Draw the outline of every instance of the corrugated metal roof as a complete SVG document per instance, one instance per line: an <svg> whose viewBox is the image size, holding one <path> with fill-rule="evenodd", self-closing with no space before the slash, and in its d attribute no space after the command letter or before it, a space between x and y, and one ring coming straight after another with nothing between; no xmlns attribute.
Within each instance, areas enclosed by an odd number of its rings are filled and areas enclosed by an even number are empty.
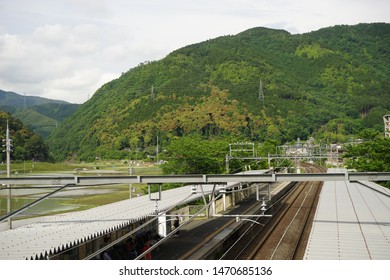
<svg viewBox="0 0 390 280"><path fill-rule="evenodd" d="M46 256L74 246L143 219L155 213L156 202L149 200L149 196L146 195L90 209L83 211L73 212L51 216L34 223L26 225L10 230L0 231L0 259L8 259L12 260L25 259L36 259L45 258ZM184 204L202 197L200 189L198 187L198 193L191 195L191 185L178 188L164 191L163 190L161 200L157 202L158 210L163 211L168 209L180 202ZM203 185L204 193L210 193L213 187L212 185ZM267 170L258 170L256 171L248 171L244 173L263 173ZM227 184L227 188L234 186L236 183Z"/></svg>
<svg viewBox="0 0 390 280"><path fill-rule="evenodd" d="M357 259L361 260L378 259L390 259L390 191L372 182L335 182L327 181L323 186L312 229L309 239L304 259L339 260L337 259L348 260ZM343 170L337 170L333 169L328 172L343 172Z"/></svg>
<svg viewBox="0 0 390 280"><path fill-rule="evenodd" d="M135 198L122 201L86 210L51 216L41 222L37 222L10 230L0 232L0 259L34 259L43 258L49 254L55 253L120 228L134 222L145 218L149 215L155 213L156 201L150 201L148 196L141 196ZM195 194L190 196L191 192L190 186L186 186L180 188L164 191L163 190L162 199L157 203L159 211L163 211L175 205L184 199L187 202L201 198L201 194ZM213 187L209 185L204 185L205 192L210 192Z"/></svg>

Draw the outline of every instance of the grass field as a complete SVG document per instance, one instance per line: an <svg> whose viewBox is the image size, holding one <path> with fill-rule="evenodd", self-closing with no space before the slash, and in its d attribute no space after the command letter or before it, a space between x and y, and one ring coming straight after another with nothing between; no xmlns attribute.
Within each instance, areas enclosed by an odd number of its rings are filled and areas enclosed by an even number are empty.
<svg viewBox="0 0 390 280"><path fill-rule="evenodd" d="M101 161L89 163L59 163L39 162L26 161L20 162L11 163L11 171L12 175L20 175L42 173L46 174L49 173L69 174L86 173L99 173L99 171L111 171L114 173L122 173L125 175L129 174L129 165L128 161ZM161 174L161 170L158 165L154 165L153 163L147 163L139 161L133 164L134 174L141 175L157 175ZM0 171L5 174L6 171L6 163L0 163Z"/></svg>

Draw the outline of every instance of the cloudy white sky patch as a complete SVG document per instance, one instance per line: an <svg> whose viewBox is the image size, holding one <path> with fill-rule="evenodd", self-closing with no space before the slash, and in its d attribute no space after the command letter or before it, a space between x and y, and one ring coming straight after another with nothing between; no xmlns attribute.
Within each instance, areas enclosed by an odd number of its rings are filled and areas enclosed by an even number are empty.
<svg viewBox="0 0 390 280"><path fill-rule="evenodd" d="M10 1L0 0L0 89L29 95L33 95L79 103L85 102L102 85L142 62L161 59L170 52L186 45L225 35L236 34L250 28L260 26L287 30L292 33L303 33L338 24L356 24L362 22L390 22L390 0L329 0L325 1L309 0L182 0L150 0L146 1L130 0L16 0Z"/></svg>

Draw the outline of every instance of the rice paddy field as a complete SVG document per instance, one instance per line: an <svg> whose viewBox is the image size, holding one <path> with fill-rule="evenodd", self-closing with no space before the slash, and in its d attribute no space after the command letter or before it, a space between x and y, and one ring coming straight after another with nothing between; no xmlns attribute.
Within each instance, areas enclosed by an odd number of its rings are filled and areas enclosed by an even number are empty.
<svg viewBox="0 0 390 280"><path fill-rule="evenodd" d="M142 184L119 184L114 185L79 187L68 188L51 196L12 219L23 219L55 214L72 211L79 211L145 194L146 185ZM44 175L49 176L88 176L111 175L129 175L129 168L133 167L133 175L161 175L161 168L153 163L139 161L130 163L126 161L102 161L91 163L57 163L31 162L25 162L15 163L11 165L11 177L18 177ZM11 186L11 211L19 209L24 206L55 190L51 188L39 188L39 186ZM7 186L0 186L0 216L7 214L7 203L8 191ZM5 164L0 164L1 177L5 177L5 172L6 168Z"/></svg>

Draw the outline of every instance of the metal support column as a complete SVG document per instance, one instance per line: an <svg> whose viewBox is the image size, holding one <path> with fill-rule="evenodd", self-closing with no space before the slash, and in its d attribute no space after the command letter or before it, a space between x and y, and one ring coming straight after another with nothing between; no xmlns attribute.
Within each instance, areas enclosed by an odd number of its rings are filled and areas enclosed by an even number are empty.
<svg viewBox="0 0 390 280"><path fill-rule="evenodd" d="M223 211L226 211L227 206L226 199L226 192L224 192L222 197L223 199Z"/></svg>
<svg viewBox="0 0 390 280"><path fill-rule="evenodd" d="M231 193L232 197L232 206L235 206L236 195L233 187L233 192Z"/></svg>
<svg viewBox="0 0 390 280"><path fill-rule="evenodd" d="M200 188L202 193L202 197L205 205L207 205L207 201L205 195L203 187L203 185L200 185ZM209 218L210 216L209 210L210 209L206 208L206 217Z"/></svg>

